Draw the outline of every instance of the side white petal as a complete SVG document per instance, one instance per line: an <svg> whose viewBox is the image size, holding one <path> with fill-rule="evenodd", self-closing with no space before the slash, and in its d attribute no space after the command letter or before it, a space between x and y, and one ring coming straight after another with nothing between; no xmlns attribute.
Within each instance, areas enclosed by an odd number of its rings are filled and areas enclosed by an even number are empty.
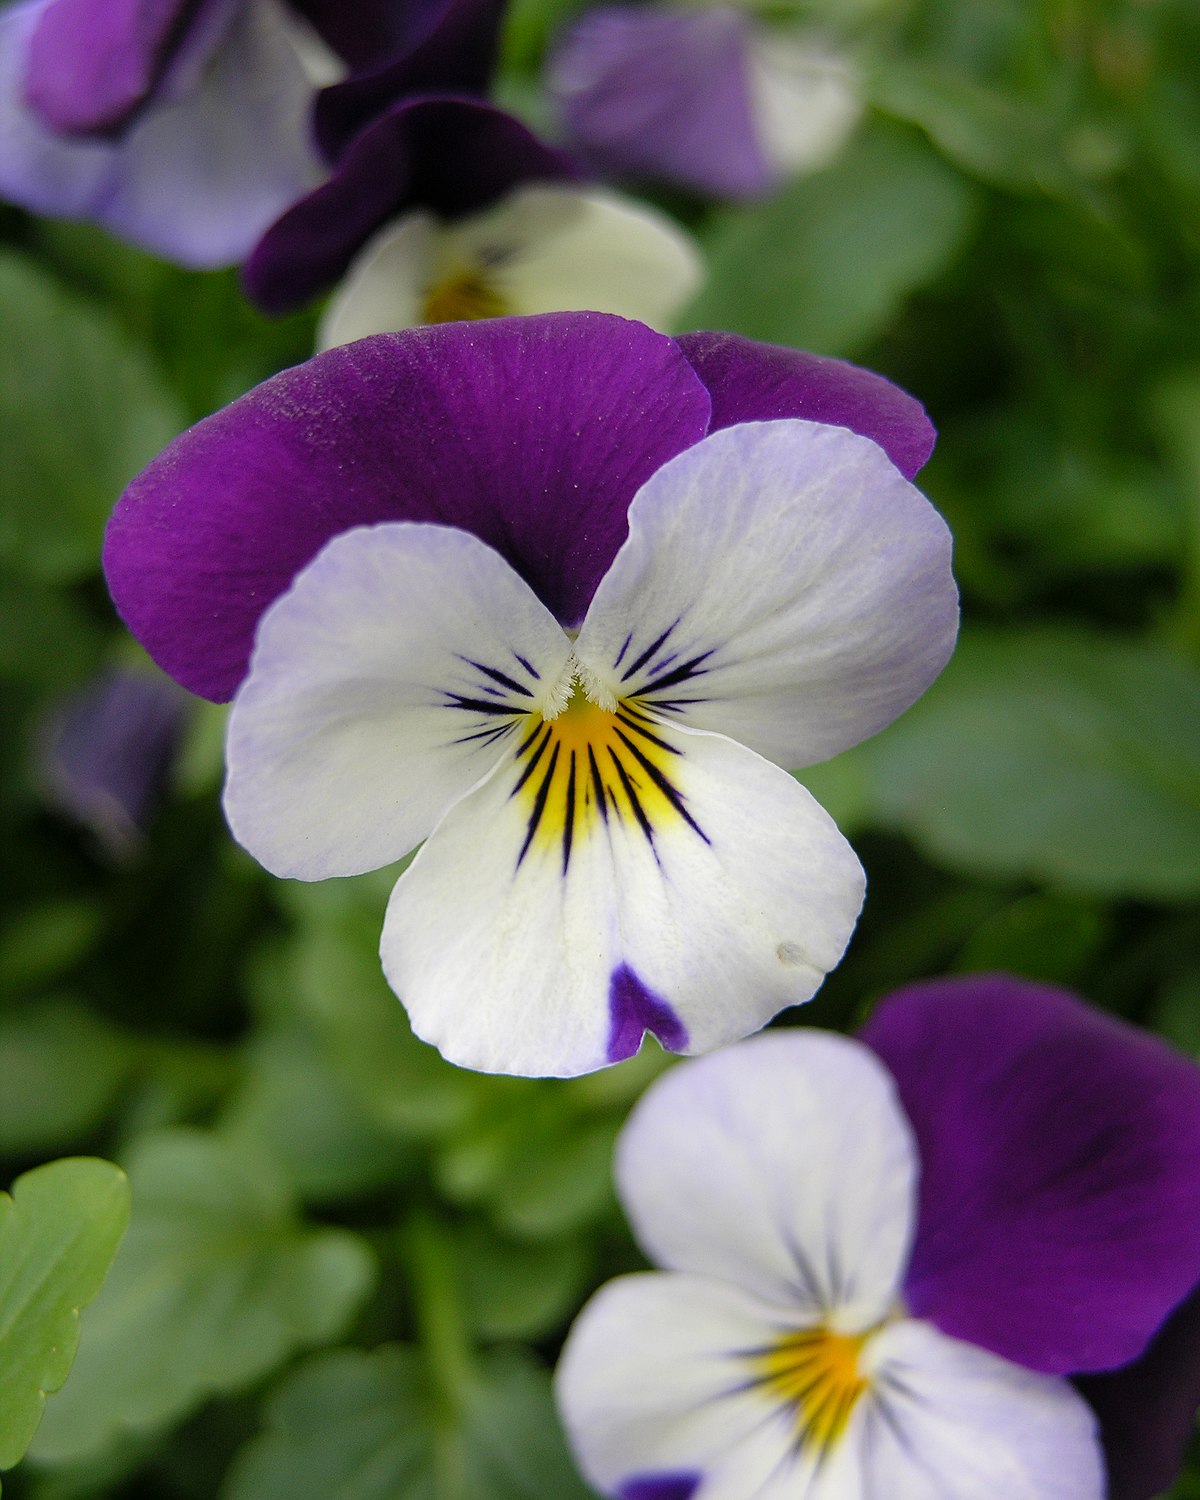
<svg viewBox="0 0 1200 1500"><path fill-rule="evenodd" d="M435 276L438 262L438 246L442 231L433 215L420 210L384 225L362 248L327 305L318 327L317 348L326 349L377 333L415 326L422 321L422 298Z"/></svg>
<svg viewBox="0 0 1200 1500"><path fill-rule="evenodd" d="M454 529L414 523L389 523L350 530L333 539L263 616L248 677L234 701L228 728L225 808L234 836L272 873L309 880L358 873L395 861L428 834L446 808L495 767L527 715L561 673L571 650L561 627L505 561L473 535Z"/></svg>
<svg viewBox="0 0 1200 1500"><path fill-rule="evenodd" d="M1103 1500L1106 1484L1095 1415L1067 1381L1031 1372L971 1345L947 1338L929 1325L911 1319L884 1330L868 1346L872 1391L859 1405L845 1440L857 1446L863 1470L863 1495L885 1495L892 1500L1018 1500Z"/></svg>
<svg viewBox="0 0 1200 1500"><path fill-rule="evenodd" d="M751 107L764 152L780 174L813 171L832 161L852 133L863 111L862 94L849 63L810 38L773 27L757 26L750 39L748 53Z"/></svg>
<svg viewBox="0 0 1200 1500"><path fill-rule="evenodd" d="M701 287L704 269L695 242L663 213L600 187L585 189L563 185L531 185L513 192L492 209L455 227L448 236L452 254L466 263L481 266L501 299L517 314L590 309L618 314L663 328Z"/></svg>
<svg viewBox="0 0 1200 1500"><path fill-rule="evenodd" d="M859 1332L885 1319L895 1304L910 1246L918 1169L915 1141L888 1072L867 1048L854 1040L811 1030L770 1033L674 1069L654 1084L636 1107L620 1138L616 1160L617 1187L640 1243L652 1259L666 1267L720 1277L763 1297L821 1317L845 1332Z"/></svg>
<svg viewBox="0 0 1200 1500"><path fill-rule="evenodd" d="M842 428L797 419L736 425L713 434L660 469L635 496L630 511L630 535L597 590L575 647L578 656L616 696L634 696L695 726L728 735L792 769L824 759L882 729L930 685L954 649L958 599L950 568L951 536L941 517L873 442Z"/></svg>
<svg viewBox="0 0 1200 1500"><path fill-rule="evenodd" d="M570 1331L555 1377L556 1395L564 1427L582 1473L602 1493L613 1494L632 1477L688 1472L703 1475L702 1500L752 1500L779 1470L790 1471L796 1433L789 1415L748 1377L747 1353L769 1346L784 1328L779 1316L731 1286L699 1277L650 1273L623 1277L604 1286L584 1308Z"/></svg>
<svg viewBox="0 0 1200 1500"><path fill-rule="evenodd" d="M594 774L584 751L563 738L571 710L488 780L451 809L397 884L389 908L381 947L385 973L408 1010L415 1031L452 1061L482 1071L572 1076L631 1054L648 1028L673 1050L707 1051L757 1030L782 1007L808 999L841 956L862 902L864 879L855 855L828 816L791 776L721 736L654 730L667 749L650 748L675 802L622 741L597 744ZM626 729L626 742L648 744Z"/></svg>

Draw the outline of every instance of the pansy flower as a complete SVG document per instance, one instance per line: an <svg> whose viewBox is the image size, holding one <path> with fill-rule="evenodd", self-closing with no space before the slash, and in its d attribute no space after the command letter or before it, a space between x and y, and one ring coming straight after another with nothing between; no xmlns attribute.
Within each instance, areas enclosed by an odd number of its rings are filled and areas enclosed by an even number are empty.
<svg viewBox="0 0 1200 1500"><path fill-rule="evenodd" d="M0 195L43 215L90 218L132 242L185 266L210 267L239 262L278 214L321 179L327 168L314 138L312 112L319 87L338 84L327 108L334 136L362 105L356 91L376 79L385 60L434 55L448 77L474 76L475 68L455 69L450 55L456 43L469 53L474 32L494 33L496 0L357 0L352 6L327 0L20 0L0 11ZM362 70L362 81L338 83L349 67Z"/></svg>
<svg viewBox="0 0 1200 1500"><path fill-rule="evenodd" d="M662 325L700 288L700 256L689 238L663 214L600 187L581 184L577 163L540 141L512 116L479 100L438 97L403 101L355 138L328 181L288 210L268 231L249 259L242 276L248 295L268 312L284 311L341 282L322 319L318 343L323 347L421 323L591 308Z"/></svg>
<svg viewBox="0 0 1200 1500"><path fill-rule="evenodd" d="M669 339L611 315L579 313L445 324L357 341L283 373L183 435L129 487L109 527L104 555L111 591L127 622L163 667L196 692L235 697L227 747L226 811L235 836L274 874L312 880L386 866L426 841L395 887L381 940L384 969L419 1034L455 1062L490 1071L570 1075L630 1056L649 1030L673 1050L704 1051L755 1030L782 1007L808 998L843 952L863 898L862 870L831 820L787 770L825 758L882 727L926 689L951 652L958 617L946 525L907 478L928 455L931 433L920 406L884 380L853 367L716 333Z"/></svg>
<svg viewBox="0 0 1200 1500"><path fill-rule="evenodd" d="M863 107L850 65L825 44L796 31L767 25L743 11L727 6L612 5L594 8L571 26L555 46L548 63L548 84L558 103L570 145L604 175L674 183L698 192L747 199L766 193L794 173L815 170L833 159L854 129Z"/></svg>
<svg viewBox="0 0 1200 1500"><path fill-rule="evenodd" d="M777 1031L670 1072L638 1104L617 1146L617 1185L641 1246L667 1273L641 1273L609 1283L584 1309L569 1338L557 1376L560 1406L582 1470L603 1493L629 1500L876 1500L1146 1500L1181 1450L1187 1427L1169 1388L1122 1412L1119 1477L1106 1478L1104 1423L1067 1377L1129 1366L1200 1280L1200 1070L1154 1038L1092 1010L1064 992L997 975L915 986L882 1002L859 1041L811 1031ZM1194 1391L1194 1315L1191 1359L1181 1389ZM1152 1419L1159 1401L1171 1416L1166 1425Z"/></svg>

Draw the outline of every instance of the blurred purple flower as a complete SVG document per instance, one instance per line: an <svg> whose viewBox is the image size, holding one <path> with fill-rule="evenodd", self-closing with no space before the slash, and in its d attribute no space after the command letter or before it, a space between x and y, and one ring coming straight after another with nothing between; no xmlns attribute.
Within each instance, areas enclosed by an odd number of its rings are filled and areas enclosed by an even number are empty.
<svg viewBox="0 0 1200 1500"><path fill-rule="evenodd" d="M814 1032L776 1032L675 1070L650 1088L617 1143L617 1184L643 1249L668 1271L618 1279L585 1308L568 1341L558 1378L560 1406L586 1476L609 1496L694 1494L696 1500L865 1499L869 1496L1149 1500L1176 1472L1196 1408L1200 1334L1192 1292L1200 1280L1200 1070L1153 1037L1089 1009L1069 994L1000 975L918 984L883 1001L858 1041ZM1111 1370L1079 1381L1091 1409L1065 1376Z"/></svg>
<svg viewBox="0 0 1200 1500"><path fill-rule="evenodd" d="M52 706L40 727L36 748L38 773L50 801L62 812L93 831L107 855L122 860L137 852L167 780L180 743L188 713L188 701L167 678L109 668Z"/></svg>
<svg viewBox="0 0 1200 1500"><path fill-rule="evenodd" d="M558 42L548 62L549 83L561 109L569 144L603 175L674 183L698 192L733 198L749 198L769 192L792 173L816 169L833 158L857 123L862 107L849 66L826 47L794 31L767 26L741 10L719 5L682 7L614 5L588 11Z"/></svg>

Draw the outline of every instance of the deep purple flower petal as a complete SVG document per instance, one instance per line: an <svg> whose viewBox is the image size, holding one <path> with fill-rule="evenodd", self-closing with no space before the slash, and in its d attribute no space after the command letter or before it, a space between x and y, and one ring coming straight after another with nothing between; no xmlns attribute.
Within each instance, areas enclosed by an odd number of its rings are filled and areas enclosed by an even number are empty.
<svg viewBox="0 0 1200 1500"><path fill-rule="evenodd" d="M1109 1369L1137 1358L1170 1311L1200 1279L1200 1069L1155 1038L1086 1006L1068 993L1005 976L974 976L913 986L886 999L862 1033L893 1073L918 1139L922 1168L918 1230L905 1295L914 1316L1035 1370L1057 1375Z"/></svg>
<svg viewBox="0 0 1200 1500"><path fill-rule="evenodd" d="M682 335L676 340L708 389L713 401L712 431L742 422L795 417L846 427L880 445L905 477L911 480L932 453L936 433L921 403L880 375L841 360L759 342L729 333L702 331Z"/></svg>
<svg viewBox="0 0 1200 1500"><path fill-rule="evenodd" d="M689 1473L638 1477L628 1480L620 1489L621 1500L691 1500L701 1481L701 1476Z"/></svg>
<svg viewBox="0 0 1200 1500"><path fill-rule="evenodd" d="M514 118L485 103L462 99L430 98L400 103L358 137L331 178L284 213L267 231L244 266L243 281L248 296L267 312L278 313L299 305L338 281L371 234L390 219L415 207L426 207L443 217L452 217L484 207L517 185L532 180L570 180L580 175L572 163L558 151L542 143Z"/></svg>
<svg viewBox="0 0 1200 1500"><path fill-rule="evenodd" d="M26 102L50 130L64 134L107 132L120 128L155 89L182 38L204 7L198 0L51 0L44 10L30 41L25 93Z"/></svg>
<svg viewBox="0 0 1200 1500"><path fill-rule="evenodd" d="M1150 1500L1167 1490L1180 1471L1186 1450L1196 1430L1196 1412L1200 1404L1200 1294L1198 1290L1176 1309L1140 1360L1118 1371L1080 1378L1074 1383L1098 1415L1109 1476L1108 1500Z"/></svg>
<svg viewBox="0 0 1200 1500"><path fill-rule="evenodd" d="M360 131L396 103L423 94L484 96L494 70L506 0L421 0L420 5L408 8L406 35L397 37L389 55L320 92L315 111L316 138L327 159L335 165Z"/></svg>
<svg viewBox="0 0 1200 1500"><path fill-rule="evenodd" d="M242 680L259 616L331 537L357 524L389 520L429 520L471 530L508 559L565 626L576 626L627 532L626 512L636 490L665 461L703 437L711 407L706 392L674 343L639 324L592 312L434 326L379 336L327 352L271 380L182 435L126 490L108 527L104 561L114 599L130 627L164 669L197 694L228 699Z"/></svg>
<svg viewBox="0 0 1200 1500"><path fill-rule="evenodd" d="M430 30L445 7L445 0L336 0L289 0L290 5L312 25L327 45L354 69L372 68L413 47Z"/></svg>
<svg viewBox="0 0 1200 1500"><path fill-rule="evenodd" d="M180 742L189 700L167 679L111 669L55 704L40 729L37 749L38 769L50 800L72 818L92 829L108 853L117 858L127 857L136 846L151 815Z"/></svg>
<svg viewBox="0 0 1200 1500"><path fill-rule="evenodd" d="M746 50L751 22L740 11L723 7L668 7L646 6L603 6L590 11L562 37L548 63L550 85L559 100L569 141L603 174L675 182L702 192L731 197L751 197L769 190L776 178L755 129Z"/></svg>

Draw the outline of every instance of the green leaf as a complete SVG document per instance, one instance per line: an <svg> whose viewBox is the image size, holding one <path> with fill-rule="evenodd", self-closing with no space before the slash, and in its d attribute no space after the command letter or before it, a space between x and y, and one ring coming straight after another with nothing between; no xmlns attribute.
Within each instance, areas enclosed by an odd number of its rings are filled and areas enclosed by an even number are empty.
<svg viewBox="0 0 1200 1500"><path fill-rule="evenodd" d="M107 1116L134 1067L140 1052L137 1044L71 1000L50 1000L18 1008L0 1018L0 1151L11 1155L61 1149L85 1136Z"/></svg>
<svg viewBox="0 0 1200 1500"><path fill-rule="evenodd" d="M98 1292L124 1234L129 1215L129 1190L124 1174L114 1165L90 1158L69 1158L40 1167L16 1179L11 1196L0 1194L0 1470L13 1466L26 1451L42 1418L46 1394L60 1390L70 1370L79 1336L79 1312Z"/></svg>
<svg viewBox="0 0 1200 1500"><path fill-rule="evenodd" d="M888 731L859 751L876 784L876 819L905 830L932 860L975 875L1030 878L1082 893L1177 901L1200 894L1200 674L1189 663L1153 647L1113 636L1049 630L1005 632L979 629L964 633L952 662L928 694Z"/></svg>
<svg viewBox="0 0 1200 1500"><path fill-rule="evenodd" d="M563 1324L578 1306L591 1263L588 1242L580 1237L568 1237L537 1243L515 1241L502 1236L481 1220L470 1220L450 1242L457 1262L457 1281L466 1304L466 1313L475 1332L484 1340L533 1339L547 1335Z"/></svg>
<svg viewBox="0 0 1200 1500"><path fill-rule="evenodd" d="M767 204L717 214L708 243L710 282L681 320L681 326L723 328L761 339L839 355L853 354L879 333L910 293L932 281L960 249L973 224L975 201L973 189L914 134L881 126L865 133L824 172L797 180Z"/></svg>
<svg viewBox="0 0 1200 1500"><path fill-rule="evenodd" d="M92 1310L72 1384L44 1423L33 1452L41 1463L68 1463L98 1452L121 1434L170 1424L213 1394L235 1391L262 1377L298 1350L338 1338L374 1283L375 1261L361 1238L340 1229L309 1229L299 1222L283 1185L245 1149L192 1129L145 1135L135 1145L128 1162L135 1207L127 1239L105 1291Z"/></svg>
<svg viewBox="0 0 1200 1500"><path fill-rule="evenodd" d="M548 1376L529 1357L516 1351L496 1352L482 1359L454 1410L437 1400L418 1350L390 1345L372 1353L342 1350L309 1360L283 1383L268 1407L268 1430L241 1450L222 1500L425 1500L584 1500L588 1493L573 1468L555 1420Z"/></svg>
<svg viewBox="0 0 1200 1500"><path fill-rule="evenodd" d="M104 312L68 292L19 256L0 255L0 450L4 455L5 506L0 514L0 558L44 579L70 579L97 569L104 523L126 482L184 426L182 415L146 356Z"/></svg>

